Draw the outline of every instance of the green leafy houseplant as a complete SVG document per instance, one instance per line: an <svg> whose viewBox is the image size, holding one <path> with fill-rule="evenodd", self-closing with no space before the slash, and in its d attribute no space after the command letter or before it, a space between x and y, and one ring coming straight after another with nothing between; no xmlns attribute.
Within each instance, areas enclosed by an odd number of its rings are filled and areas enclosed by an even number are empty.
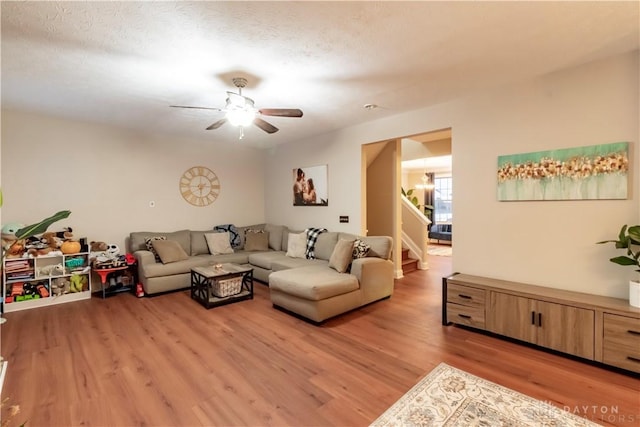
<svg viewBox="0 0 640 427"><path fill-rule="evenodd" d="M43 220L33 224L29 225L18 230L15 234L16 240L20 240L29 238L43 233L47 230L49 226L58 221L67 218L72 212L68 210L63 210L65 211L60 211L49 217ZM2 247L2 258L4 258L6 248Z"/></svg>
<svg viewBox="0 0 640 427"><path fill-rule="evenodd" d="M597 242L597 244L614 243L617 249L626 249L626 255L623 255L611 258L610 261L623 266L634 266L639 273L640 271L640 225L628 227L625 224L621 229L617 240L608 240ZM634 245L639 247L638 251L633 249Z"/></svg>
<svg viewBox="0 0 640 427"><path fill-rule="evenodd" d="M413 195L414 190L410 189L406 192L404 188L401 188L401 194L407 198L416 208L420 209L420 205L417 197Z"/></svg>

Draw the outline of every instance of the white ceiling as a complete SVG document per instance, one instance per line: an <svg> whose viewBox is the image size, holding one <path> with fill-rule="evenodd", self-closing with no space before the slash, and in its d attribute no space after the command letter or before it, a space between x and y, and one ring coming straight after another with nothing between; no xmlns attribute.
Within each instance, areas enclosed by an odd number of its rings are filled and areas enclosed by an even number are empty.
<svg viewBox="0 0 640 427"><path fill-rule="evenodd" d="M254 99L258 108L301 108L304 118L265 118L281 130L271 136L252 126L242 143L260 148L298 140L351 125L450 100L479 89L501 85L639 48L639 2L284 2L1 2L2 106L154 132L179 134L216 141L237 143L237 130L228 124L217 130L204 130L221 117L219 112L168 108L170 104L223 107L227 90L233 89L231 77L244 76L250 80L244 94ZM375 110L363 109L366 102L381 106Z"/></svg>

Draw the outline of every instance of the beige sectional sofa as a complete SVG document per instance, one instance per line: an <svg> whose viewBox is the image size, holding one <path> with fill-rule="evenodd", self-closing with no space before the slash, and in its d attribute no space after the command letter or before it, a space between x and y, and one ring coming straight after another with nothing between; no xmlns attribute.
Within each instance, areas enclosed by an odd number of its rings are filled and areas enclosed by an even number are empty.
<svg viewBox="0 0 640 427"><path fill-rule="evenodd" d="M253 267L254 278L269 285L272 302L276 306L318 322L377 300L391 296L394 283L391 258L392 238L385 236L357 236L353 234L327 231L319 234L315 246L316 259L296 258L287 255L289 235L303 232L290 230L285 226L269 224L261 224L237 228L241 243L233 253L211 255L205 237L211 230L200 231L184 230L169 232L131 232L128 242L129 251L134 254L138 262L138 275L146 294L152 295L190 287L190 271L192 267L222 263L234 263ZM342 273L329 266L329 261L339 240L353 241L359 239L371 248L365 257L352 260L349 272ZM161 237L178 242L189 258L164 264L156 260L155 255L146 248L146 238ZM268 249L260 251L245 250L244 238L246 229L263 230L268 234Z"/></svg>

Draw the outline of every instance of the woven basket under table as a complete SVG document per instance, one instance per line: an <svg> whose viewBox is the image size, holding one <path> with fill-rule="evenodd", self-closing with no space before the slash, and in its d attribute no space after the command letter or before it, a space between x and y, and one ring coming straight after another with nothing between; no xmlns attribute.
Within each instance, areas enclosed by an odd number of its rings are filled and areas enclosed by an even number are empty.
<svg viewBox="0 0 640 427"><path fill-rule="evenodd" d="M211 286L214 296L221 298L235 295L241 293L242 283L242 276L239 277L215 281Z"/></svg>

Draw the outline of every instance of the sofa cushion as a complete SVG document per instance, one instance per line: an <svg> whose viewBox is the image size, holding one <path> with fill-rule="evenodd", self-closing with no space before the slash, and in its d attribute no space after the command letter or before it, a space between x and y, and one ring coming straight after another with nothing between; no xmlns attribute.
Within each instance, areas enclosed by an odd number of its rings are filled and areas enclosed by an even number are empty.
<svg viewBox="0 0 640 427"><path fill-rule="evenodd" d="M214 231L221 232L228 232L229 234L230 244L233 249L238 249L241 245L241 241L238 229L236 228L234 224L224 224L222 225L218 225L214 227Z"/></svg>
<svg viewBox="0 0 640 427"><path fill-rule="evenodd" d="M289 233L287 247L286 256L294 258L306 258L305 253L306 249L307 237L306 232L302 232L297 234Z"/></svg>
<svg viewBox="0 0 640 427"><path fill-rule="evenodd" d="M163 264L186 260L190 257L184 250L178 242L170 240L159 239L151 240L152 246L155 252L158 256Z"/></svg>
<svg viewBox="0 0 640 427"><path fill-rule="evenodd" d="M190 255L193 256L204 254L210 254L208 246L204 235L211 232L211 230L204 231L190 231Z"/></svg>
<svg viewBox="0 0 640 427"><path fill-rule="evenodd" d="M301 298L315 301L322 300L354 291L358 289L359 285L356 277L350 274L340 273L323 265L315 265L304 267L273 272L269 277L269 285L271 289L292 295Z"/></svg>
<svg viewBox="0 0 640 427"><path fill-rule="evenodd" d="M244 251L267 251L269 248L269 232L249 232L245 234Z"/></svg>
<svg viewBox="0 0 640 427"><path fill-rule="evenodd" d="M169 232L131 232L129 240L130 252L134 252L140 250L147 250L145 243L145 239L157 236L165 236L167 240L173 240L179 242L185 251L191 256L190 249L191 244L190 241L191 235L189 230L179 230L181 231Z"/></svg>
<svg viewBox="0 0 640 427"><path fill-rule="evenodd" d="M316 241L314 249L315 257L318 259L329 260L333 252L334 248L338 241L338 232L324 232L319 234Z"/></svg>
<svg viewBox="0 0 640 427"><path fill-rule="evenodd" d="M209 256L200 256L190 257L185 260L178 261L166 264L159 263L143 264L139 266L144 277L148 278L159 277L190 273L191 268L197 266L205 266L210 265L212 261L209 254Z"/></svg>
<svg viewBox="0 0 640 427"><path fill-rule="evenodd" d="M205 238L209 249L209 252L213 255L233 253L234 251L232 247L231 248L229 233L227 232L217 232L215 233L209 233L205 234Z"/></svg>
<svg viewBox="0 0 640 427"><path fill-rule="evenodd" d="M328 261L324 260L317 259L311 260L304 258L293 258L285 256L283 257L273 258L271 261L271 270L275 272L276 271L295 268L304 267L312 265L320 265L328 267Z"/></svg>
<svg viewBox="0 0 640 427"><path fill-rule="evenodd" d="M262 252L250 253L248 256L249 263L255 266L268 270L272 270L272 262L276 259L287 258L283 252L279 251L268 251L266 252Z"/></svg>
<svg viewBox="0 0 640 427"><path fill-rule="evenodd" d="M354 245L354 240L340 239L337 243L331 256L329 260L329 266L335 270L340 273L345 273L350 264L352 260L353 251Z"/></svg>
<svg viewBox="0 0 640 427"><path fill-rule="evenodd" d="M241 251L231 253L227 254L211 255L201 255L192 258L200 258L208 261L207 265L222 264L227 263L231 263L243 265L248 263L248 253Z"/></svg>
<svg viewBox="0 0 640 427"><path fill-rule="evenodd" d="M392 247L392 238L388 236L365 236L360 239L366 244L370 246L367 257L378 257L384 259L390 259L391 255Z"/></svg>
<svg viewBox="0 0 640 427"><path fill-rule="evenodd" d="M280 225L266 224L264 230L269 233L269 248L270 248L276 251L282 251L282 245L283 235L285 228L284 226Z"/></svg>

